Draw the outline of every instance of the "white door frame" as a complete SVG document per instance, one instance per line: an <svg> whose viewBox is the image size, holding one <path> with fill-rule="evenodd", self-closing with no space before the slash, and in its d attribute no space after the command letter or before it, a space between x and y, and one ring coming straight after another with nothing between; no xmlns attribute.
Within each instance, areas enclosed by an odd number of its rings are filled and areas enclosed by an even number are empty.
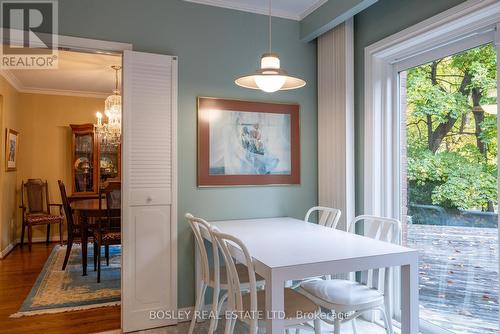
<svg viewBox="0 0 500 334"><path fill-rule="evenodd" d="M125 43L84 38L60 35L56 35L55 37L58 42L58 47L66 48L72 51L94 53L117 54L123 55L124 51L133 51L133 45L129 43ZM172 280L170 288L175 290L171 293L172 299L172 303L177 306L177 243L174 241L172 249L171 260L173 273L172 274ZM177 191L177 181L174 179L172 186L175 192L175 198L172 204L173 208L172 209L175 214L172 215L171 228L172 235L176 241L177 237L177 199L176 195ZM173 113L173 124L177 124L176 117L177 117L176 100L172 102L175 106ZM21 40L11 40L12 44L22 45L23 41ZM176 141L173 141L173 154L176 155ZM121 297L123 301L127 296L122 289ZM177 174L175 165L173 171L173 176ZM122 310L121 318L123 327L123 307ZM175 80L177 80L177 72L174 73ZM13 34L13 36L22 36L22 34ZM123 265L121 271L121 275L123 278ZM2 29L0 27L0 34ZM39 44L43 47L45 45ZM175 127L173 131L177 130Z"/></svg>
<svg viewBox="0 0 500 334"><path fill-rule="evenodd" d="M365 48L364 119L364 149L363 184L364 190L363 201L365 214L372 214L401 219L400 176L400 124L398 86L398 72L450 54L456 52L494 41L496 24L500 21L500 2L496 0L470 0L369 46ZM395 292L395 314L397 320L400 315L400 299ZM496 32L497 40L500 44L500 32Z"/></svg>

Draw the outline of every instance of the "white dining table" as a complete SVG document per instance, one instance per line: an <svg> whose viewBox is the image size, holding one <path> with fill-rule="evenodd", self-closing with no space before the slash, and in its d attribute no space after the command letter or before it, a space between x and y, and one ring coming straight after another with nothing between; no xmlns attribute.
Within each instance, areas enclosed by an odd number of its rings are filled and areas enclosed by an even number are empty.
<svg viewBox="0 0 500 334"><path fill-rule="evenodd" d="M218 221L209 222L223 233L230 234L240 239L247 247L255 263L255 271L265 279L266 305L267 314L279 315L284 309L284 290L286 281L330 274L346 273L386 267L401 267L401 334L417 334L419 315L418 288L418 252L412 249L380 241L288 217L273 218ZM266 322L266 334L284 334L284 320L277 316L269 318ZM197 277L199 282L199 259L196 259Z"/></svg>

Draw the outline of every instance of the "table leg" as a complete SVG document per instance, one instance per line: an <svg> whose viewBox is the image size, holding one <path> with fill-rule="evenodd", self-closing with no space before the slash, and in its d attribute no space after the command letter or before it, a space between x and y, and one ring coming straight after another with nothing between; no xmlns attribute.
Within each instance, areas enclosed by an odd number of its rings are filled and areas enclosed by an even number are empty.
<svg viewBox="0 0 500 334"><path fill-rule="evenodd" d="M401 267L401 292L402 296L401 303L401 314L402 318L401 329L401 334L418 334L419 330L419 307L418 274L418 260L410 264Z"/></svg>
<svg viewBox="0 0 500 334"><path fill-rule="evenodd" d="M87 220L85 219L81 219L80 223L81 227L82 251L82 260L83 276L87 276L87 251L88 245L87 224Z"/></svg>
<svg viewBox="0 0 500 334"><path fill-rule="evenodd" d="M266 296L266 315L267 319L266 324L266 333L269 334L284 333L284 295L285 281L281 277L277 275L271 274L270 280L266 278L266 284L265 288Z"/></svg>

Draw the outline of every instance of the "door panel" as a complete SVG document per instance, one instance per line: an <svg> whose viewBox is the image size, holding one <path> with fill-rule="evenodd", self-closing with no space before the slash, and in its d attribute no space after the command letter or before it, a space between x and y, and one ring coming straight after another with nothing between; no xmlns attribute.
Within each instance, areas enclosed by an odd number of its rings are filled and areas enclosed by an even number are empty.
<svg viewBox="0 0 500 334"><path fill-rule="evenodd" d="M130 215L133 219L135 232L134 259L135 257L135 294L141 303L150 305L150 307L161 307L162 300L169 300L169 289L163 289L159 291L150 288L165 285L169 286L169 279L170 258L164 256L164 250L170 240L170 206L130 207ZM166 277L167 281L162 280Z"/></svg>
<svg viewBox="0 0 500 334"><path fill-rule="evenodd" d="M122 316L122 331L127 332L174 324L176 320L150 320L150 311L165 311L175 312L177 308L177 247L176 212L177 198L176 163L177 61L175 57L153 54L125 51L123 59L123 151L122 155L123 187L123 221Z"/></svg>

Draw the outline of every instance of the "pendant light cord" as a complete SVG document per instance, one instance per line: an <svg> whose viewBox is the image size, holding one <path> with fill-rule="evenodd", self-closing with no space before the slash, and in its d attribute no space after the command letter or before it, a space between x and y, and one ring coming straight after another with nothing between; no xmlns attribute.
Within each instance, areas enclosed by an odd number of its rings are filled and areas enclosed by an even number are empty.
<svg viewBox="0 0 500 334"><path fill-rule="evenodd" d="M117 73L121 70L121 66L116 65L112 65L111 67L114 71L115 69L115 91L118 91L119 83L119 73Z"/></svg>
<svg viewBox="0 0 500 334"><path fill-rule="evenodd" d="M269 53L272 53L272 0L269 0Z"/></svg>

